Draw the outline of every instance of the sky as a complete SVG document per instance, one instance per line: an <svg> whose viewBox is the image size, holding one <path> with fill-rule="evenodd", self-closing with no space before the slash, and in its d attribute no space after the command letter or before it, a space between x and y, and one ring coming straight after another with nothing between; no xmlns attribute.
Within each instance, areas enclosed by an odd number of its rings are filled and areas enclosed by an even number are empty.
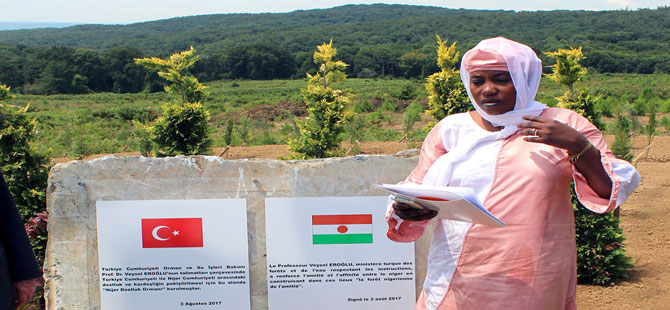
<svg viewBox="0 0 670 310"><path fill-rule="evenodd" d="M51 22L113 24L125 24L184 16L226 13L243 13L286 12L333 7L349 4L366 4L379 3L436 6L450 8L483 9L498 9L522 11L553 10L559 9L576 10L608 10L650 8L670 5L669 0L481 0L477 1L469 0L427 0L409 1L381 0L365 1L343 0L288 0L284 1L268 0L117 0L0 0L0 22Z"/></svg>

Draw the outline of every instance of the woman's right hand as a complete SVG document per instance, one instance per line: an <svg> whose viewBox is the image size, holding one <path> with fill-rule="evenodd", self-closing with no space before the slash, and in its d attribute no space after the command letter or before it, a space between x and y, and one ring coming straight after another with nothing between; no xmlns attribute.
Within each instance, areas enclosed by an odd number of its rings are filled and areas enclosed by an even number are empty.
<svg viewBox="0 0 670 310"><path fill-rule="evenodd" d="M432 210L424 208L419 208L400 202L395 201L392 205L395 214L399 216L402 220L417 221L422 221L430 219L437 215L437 211Z"/></svg>

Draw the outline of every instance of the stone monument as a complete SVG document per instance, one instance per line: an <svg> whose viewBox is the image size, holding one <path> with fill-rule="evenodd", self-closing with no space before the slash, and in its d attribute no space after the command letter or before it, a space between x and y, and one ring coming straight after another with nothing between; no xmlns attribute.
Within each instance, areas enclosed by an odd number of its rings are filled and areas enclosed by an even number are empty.
<svg viewBox="0 0 670 310"><path fill-rule="evenodd" d="M47 309L57 310L100 309L100 293L98 269L96 219L96 201L117 200L152 200L244 198L247 202L251 303L251 309L267 309L267 283L265 245L265 198L274 197L373 196L382 196L387 194L374 185L382 183L394 183L403 180L417 163L416 151L392 156L360 156L299 161L263 160L226 160L212 156L171 157L167 158L123 157L109 156L88 161L75 161L56 165L49 175L47 207L49 214L48 231L49 235L44 270ZM416 243L416 292L418 297L425 275L426 259L430 235L425 233Z"/></svg>

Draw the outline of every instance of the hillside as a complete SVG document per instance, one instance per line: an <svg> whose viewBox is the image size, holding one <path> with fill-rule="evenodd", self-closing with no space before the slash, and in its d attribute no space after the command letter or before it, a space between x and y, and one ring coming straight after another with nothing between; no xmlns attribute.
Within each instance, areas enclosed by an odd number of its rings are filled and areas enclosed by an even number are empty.
<svg viewBox="0 0 670 310"><path fill-rule="evenodd" d="M392 78L421 79L438 70L435 60L436 34L456 45L461 54L483 38L503 36L528 44L547 65L554 62L542 52L582 46L585 58L581 63L595 73L670 73L670 7L632 11L549 11L527 12L468 10L420 6L376 4L372 5L349 5L328 9L262 14L222 14L184 17L125 25L83 25L61 28L0 31L0 82L10 86L17 92L28 94L69 94L111 92L128 93L163 90L161 79L134 63L132 59L150 56L164 56L194 46L201 58L190 72L202 81L229 79L270 80L305 77L305 72L315 73L316 69L312 56L315 46L332 39L338 50L337 58L348 64L348 76L362 78Z"/></svg>
<svg viewBox="0 0 670 310"><path fill-rule="evenodd" d="M538 50L545 50L574 45L584 45L586 49L593 49L632 53L640 56L668 55L670 36L670 6L651 10L623 11L548 11L526 12L467 10L420 6L376 4L372 5L349 5L326 9L299 11L288 13L242 14L220 14L184 17L125 25L82 25L58 29L40 29L0 31L0 42L33 46L50 46L54 45L101 50L122 46L133 46L150 55L165 55L193 45L203 53L209 54L238 45L262 41L282 47L293 53L312 50L314 46L332 37L340 45L375 45L386 44L419 48L425 45L433 45L435 33L459 42L463 49L469 48L482 38L500 35L525 42Z"/></svg>
<svg viewBox="0 0 670 310"><path fill-rule="evenodd" d="M373 29L379 29L378 24L421 17L426 18L454 15L464 11L431 7L378 4L380 5L349 5L328 9L307 10L288 13L240 14L219 14L183 17L124 25L81 25L60 29L35 29L0 32L0 42L33 46L50 46L54 45L105 50L115 47L129 45L138 47L148 54L167 54L187 47L192 44L201 50L213 50L217 48L229 48L237 44L247 43L265 40L284 46L293 46L293 52L312 48L318 43L329 38L319 38L313 43L301 42L300 46L308 44L302 48L294 45L289 41L304 41L305 37L293 34L307 32L311 36L316 36L326 31L330 34L341 33L349 26L357 26L359 31L364 31L374 25Z"/></svg>

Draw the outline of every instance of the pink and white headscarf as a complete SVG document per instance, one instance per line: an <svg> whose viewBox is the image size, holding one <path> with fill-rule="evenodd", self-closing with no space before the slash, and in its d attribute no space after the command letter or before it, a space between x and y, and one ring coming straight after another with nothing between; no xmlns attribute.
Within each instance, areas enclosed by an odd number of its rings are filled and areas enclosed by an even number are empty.
<svg viewBox="0 0 670 310"><path fill-rule="evenodd" d="M547 106L534 100L538 90L542 72L542 66L541 61L532 49L526 45L501 37L482 40L472 49L464 54L461 64L460 75L472 103L479 115L496 126L505 126L503 136L508 136L517 131L516 124L523 122L522 116L527 115L538 116ZM499 115L490 115L484 112L475 102L470 91L470 73L479 70L500 70L509 71L516 90L516 103L513 110Z"/></svg>
<svg viewBox="0 0 670 310"><path fill-rule="evenodd" d="M439 157L431 166L424 177L422 184L432 186L446 186L450 184L454 164L467 160L472 149L485 142L504 139L512 135L519 130L516 125L523 122L522 116L527 115L539 116L547 106L534 100L541 79L542 67L540 60L529 46L501 37L497 37L482 41L464 55L462 60L460 74L472 104L482 117L496 126L505 126L502 130L478 137L461 141L458 146ZM516 102L513 110L499 115L490 115L481 110L475 102L470 91L470 73L478 70L496 70L509 71L516 91Z"/></svg>

